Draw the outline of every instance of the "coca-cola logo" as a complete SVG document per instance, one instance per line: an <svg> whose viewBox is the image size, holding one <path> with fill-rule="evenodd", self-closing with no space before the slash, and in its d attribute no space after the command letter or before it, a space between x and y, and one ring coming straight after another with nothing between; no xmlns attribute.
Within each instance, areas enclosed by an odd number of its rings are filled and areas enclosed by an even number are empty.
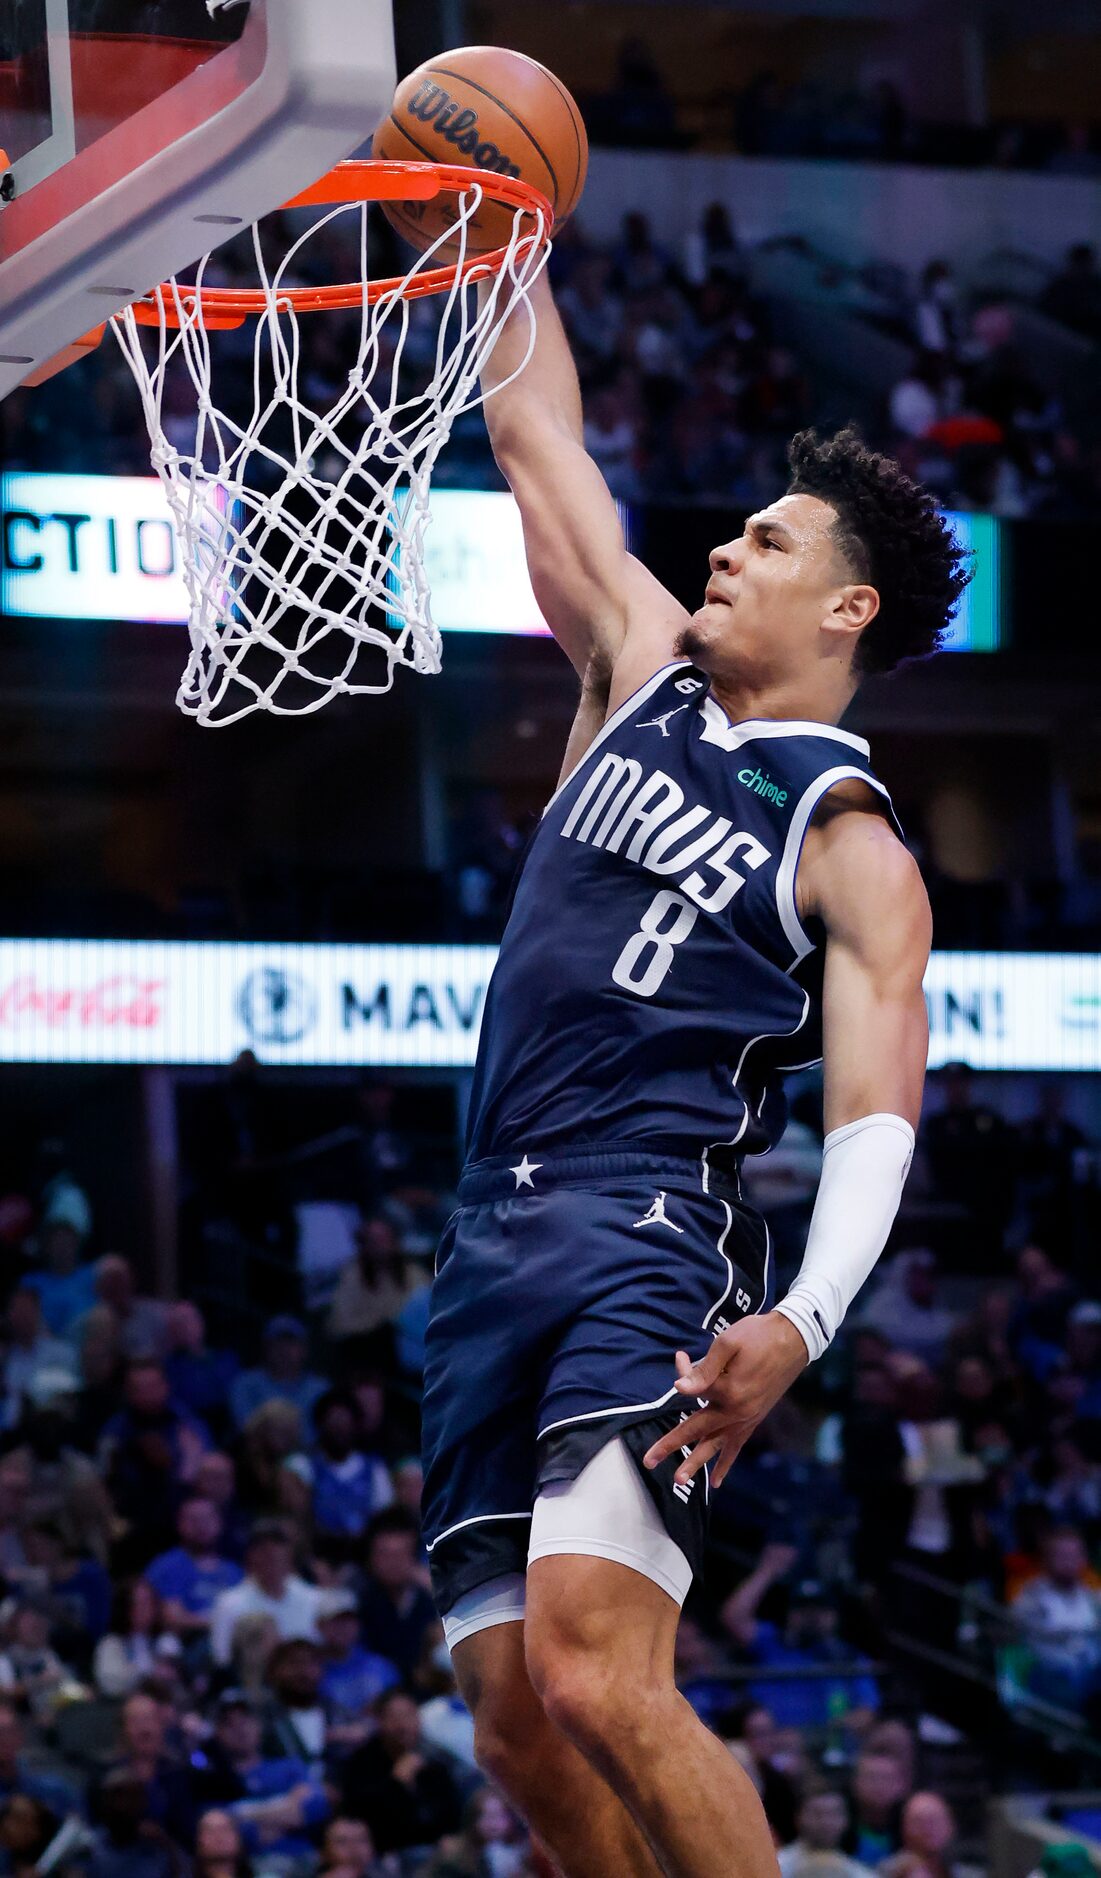
<svg viewBox="0 0 1101 1878"><path fill-rule="evenodd" d="M73 1025L83 1029L106 1026L151 1030L162 1021L164 981L124 973L75 987L42 984L33 974L19 977L0 987L0 1025L12 1026L31 1021L57 1027Z"/></svg>

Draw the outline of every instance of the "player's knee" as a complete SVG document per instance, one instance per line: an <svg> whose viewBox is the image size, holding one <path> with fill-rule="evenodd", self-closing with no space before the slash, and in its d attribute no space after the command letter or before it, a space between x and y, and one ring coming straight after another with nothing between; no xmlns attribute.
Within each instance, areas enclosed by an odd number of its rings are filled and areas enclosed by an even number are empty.
<svg viewBox="0 0 1101 1878"><path fill-rule="evenodd" d="M474 1752L478 1765L490 1780L513 1795L524 1784L533 1753L538 1753L539 1734L547 1728L545 1714L529 1689L516 1695L503 1691L483 1694L474 1705Z"/></svg>
<svg viewBox="0 0 1101 1878"><path fill-rule="evenodd" d="M604 1669L574 1662L562 1663L548 1683L543 1702L550 1720L584 1755L593 1767L611 1778L645 1756L648 1730L646 1719L647 1692L627 1686Z"/></svg>
<svg viewBox="0 0 1101 1878"><path fill-rule="evenodd" d="M475 1718L474 1755L480 1769L490 1781L508 1791L512 1788L517 1774L522 1750L519 1742L496 1718L492 1720Z"/></svg>
<svg viewBox="0 0 1101 1878"><path fill-rule="evenodd" d="M548 1635L546 1630L530 1639L528 1651L529 1673L549 1721L592 1758L601 1758L612 1740L622 1740L632 1732L640 1701L637 1683L623 1673L623 1666L603 1652L561 1635Z"/></svg>

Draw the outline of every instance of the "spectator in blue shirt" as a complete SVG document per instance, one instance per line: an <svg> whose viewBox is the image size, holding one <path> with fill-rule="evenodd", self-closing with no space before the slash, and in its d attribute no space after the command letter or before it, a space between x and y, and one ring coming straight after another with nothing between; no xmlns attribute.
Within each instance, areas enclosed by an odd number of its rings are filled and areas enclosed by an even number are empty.
<svg viewBox="0 0 1101 1878"><path fill-rule="evenodd" d="M813 1672L833 1663L857 1673L842 1673L835 1677L812 1674L803 1679L790 1674L774 1679L765 1676L749 1685L749 1697L771 1711L777 1726L821 1726L843 1720L847 1727L859 1730L871 1721L880 1705L876 1680L864 1671L865 1662L837 1634L837 1610L817 1581L803 1581L790 1594L783 1626L759 1617L758 1608L770 1590L796 1560L795 1548L779 1543L766 1546L756 1567L724 1604L722 1616L724 1626L753 1666L790 1672L804 1665Z"/></svg>
<svg viewBox="0 0 1101 1878"><path fill-rule="evenodd" d="M309 1488L316 1550L332 1562L345 1562L351 1558L371 1518L391 1504L394 1496L388 1470L380 1457L363 1452L363 1427L356 1398L350 1391L331 1389L318 1399L314 1413L318 1439L311 1453L292 1456L286 1464Z"/></svg>
<svg viewBox="0 0 1101 1878"><path fill-rule="evenodd" d="M879 1708L878 1686L873 1676L861 1672L865 1661L837 1635L837 1613L819 1584L808 1580L793 1592L784 1626L759 1620L750 1653L752 1662L766 1670L779 1668L790 1671L805 1666L813 1670L834 1663L848 1667L859 1665L855 1673L762 1680L750 1684L750 1694L758 1701L767 1703L779 1726L821 1727L832 1721L844 1720L847 1726L861 1728L870 1721Z"/></svg>
<svg viewBox="0 0 1101 1878"><path fill-rule="evenodd" d="M60 1379L69 1376L75 1389L75 1359L73 1346L46 1330L39 1293L27 1285L20 1285L10 1296L5 1314L6 1352L0 1365L0 1418L5 1429L16 1429L36 1386L52 1372Z"/></svg>
<svg viewBox="0 0 1101 1878"><path fill-rule="evenodd" d="M40 1235L38 1267L22 1278L22 1285L39 1296L47 1329L56 1337L66 1338L72 1333L78 1321L96 1302L96 1273L93 1265L79 1263L82 1244L81 1234L65 1219L45 1225Z"/></svg>
<svg viewBox="0 0 1101 1878"><path fill-rule="evenodd" d="M1067 1373L1076 1379L1081 1389L1076 1413L1083 1422L1101 1420L1101 1301L1095 1298L1080 1301L1072 1309L1068 1317L1065 1338L1065 1358Z"/></svg>
<svg viewBox="0 0 1101 1878"><path fill-rule="evenodd" d="M403 1374L418 1382L423 1377L425 1357L425 1344L428 1321L431 1286L426 1283L412 1295L402 1308L395 1322L396 1355L399 1367Z"/></svg>
<svg viewBox="0 0 1101 1878"><path fill-rule="evenodd" d="M323 1658L320 1693L334 1719L330 1737L346 1744L365 1738L367 1713L380 1694L400 1681L398 1669L388 1658L362 1646L357 1600L350 1590L332 1589L323 1593L318 1612Z"/></svg>
<svg viewBox="0 0 1101 1878"><path fill-rule="evenodd" d="M230 1425L230 1391L240 1372L240 1364L235 1352L225 1349L211 1349L206 1342L206 1324L199 1308L188 1300L179 1300L170 1307L166 1325L168 1349L165 1367L173 1397L221 1437Z"/></svg>
<svg viewBox="0 0 1101 1878"><path fill-rule="evenodd" d="M241 1429L256 1410L271 1400L286 1400L299 1409L304 1428L311 1429L313 1408L328 1386L323 1378L308 1371L306 1366L308 1338L305 1326L292 1315L273 1317L266 1326L263 1365L239 1375L230 1391L230 1404L235 1425Z"/></svg>
<svg viewBox="0 0 1101 1878"><path fill-rule="evenodd" d="M312 1854L312 1834L328 1820L331 1809L324 1787L311 1777L305 1762L295 1757L264 1758L260 1751L263 1724L252 1702L242 1690L228 1690L220 1697L217 1707L213 1740L205 1754L205 1766L198 1770L196 1785L203 1805L221 1805L239 1823L247 1850L277 1857L304 1858Z"/></svg>
<svg viewBox="0 0 1101 1878"><path fill-rule="evenodd" d="M146 1569L145 1576L162 1601L165 1626L185 1640L207 1634L214 1602L220 1593L241 1582L244 1575L240 1565L222 1556L219 1550L223 1521L213 1501L196 1495L184 1501L177 1515L179 1545L157 1556Z"/></svg>

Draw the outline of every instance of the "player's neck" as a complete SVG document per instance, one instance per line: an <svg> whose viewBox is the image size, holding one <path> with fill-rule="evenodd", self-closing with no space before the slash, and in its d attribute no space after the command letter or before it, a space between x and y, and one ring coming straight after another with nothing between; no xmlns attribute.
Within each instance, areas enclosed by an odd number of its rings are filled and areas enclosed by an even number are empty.
<svg viewBox="0 0 1101 1878"><path fill-rule="evenodd" d="M738 675L712 675L711 693L732 723L750 720L811 722L834 725L839 723L856 692L857 685L848 666L840 667L832 662L811 673L785 679L766 679L758 683Z"/></svg>

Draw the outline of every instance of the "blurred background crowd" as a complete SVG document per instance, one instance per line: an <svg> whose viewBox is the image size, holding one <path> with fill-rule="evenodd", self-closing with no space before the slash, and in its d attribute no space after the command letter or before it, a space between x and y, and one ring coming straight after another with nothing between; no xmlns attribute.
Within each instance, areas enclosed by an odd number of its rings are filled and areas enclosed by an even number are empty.
<svg viewBox="0 0 1101 1878"><path fill-rule="evenodd" d="M296 1092L244 1057L225 1080L194 1088L180 1112L189 1189L182 1299L149 1296L148 1262L104 1243L104 1189L122 1170L82 1165L57 1139L40 1144L35 1176L0 1199L4 1294L0 1403L0 1856L13 1874L77 1867L95 1878L173 1878L187 1867L226 1878L535 1873L523 1828L482 1780L431 1596L419 1530L418 1396L433 1240L452 1205L457 1143L439 1087L372 1080ZM1059 1825L1090 1831L1101 1715L1101 1307L1094 1252L1101 1229L1101 1154L1053 1081L1037 1081L1020 1123L998 1112L998 1084L954 1065L934 1079L915 1170L889 1251L833 1349L762 1426L715 1500L708 1582L692 1596L679 1639L679 1686L761 1788L785 1876L941 1878L985 1867L983 1798L990 1777L1062 1786ZM819 1098L813 1079L799 1086L786 1139L746 1180L774 1227L781 1289L798 1263L821 1160Z"/></svg>
<svg viewBox="0 0 1101 1878"><path fill-rule="evenodd" d="M843 259L814 233L761 232L745 240L729 202L716 198L687 230L658 234L643 197L624 212L615 239L589 237L583 212L561 231L550 268L586 395L586 442L617 497L626 502L727 503L746 509L767 505L787 487L786 442L797 429L857 414L870 441L895 455L950 508L1016 518L1084 520L1101 505L1101 271L1096 244L1082 236L1050 263L982 253L961 264L934 254L910 268L888 258ZM122 354L109 342L79 370L98 420L90 448L83 401L73 399L71 375L10 396L4 407L5 457L11 467L147 474L149 450L142 413ZM349 313L302 321L303 376L311 404L330 406L343 389L359 316ZM499 486L483 424L477 412L459 421L436 475L438 487ZM359 269L358 226L351 215L304 248L294 277L300 285L354 277ZM436 308L415 301L402 357L402 394L414 404L435 368ZM219 347L217 399L240 422L253 403L251 335L226 335ZM207 284L255 284L255 259L244 243L221 250ZM402 274L410 259L382 220L373 225L372 275ZM166 434L182 444L193 421L191 392L182 374L170 388ZM832 320L835 340L818 356L807 356L806 318ZM300 231L295 217L272 217L267 227L273 256ZM392 362L396 325L382 346L384 363Z"/></svg>

